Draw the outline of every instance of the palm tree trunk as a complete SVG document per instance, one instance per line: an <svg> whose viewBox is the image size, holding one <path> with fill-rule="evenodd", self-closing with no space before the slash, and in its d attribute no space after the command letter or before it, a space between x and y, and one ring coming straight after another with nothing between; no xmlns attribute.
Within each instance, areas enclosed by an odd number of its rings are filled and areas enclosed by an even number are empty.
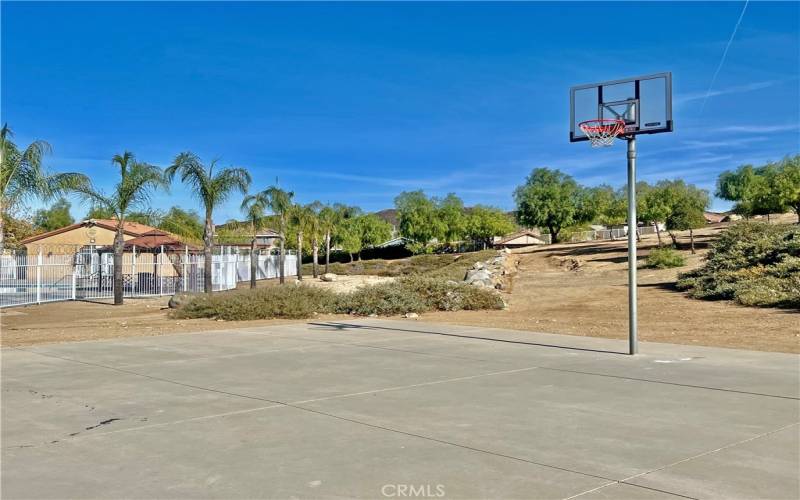
<svg viewBox="0 0 800 500"><path fill-rule="evenodd" d="M315 234L312 239L312 269L313 277L316 278L318 277L318 242L317 237Z"/></svg>
<svg viewBox="0 0 800 500"><path fill-rule="evenodd" d="M4 218L3 216L4 212L4 208L3 199L0 195L0 254L1 256L4 250Z"/></svg>
<svg viewBox="0 0 800 500"><path fill-rule="evenodd" d="M254 237L251 242L250 263L250 288L252 289L256 288L257 266L256 243L256 238Z"/></svg>
<svg viewBox="0 0 800 500"><path fill-rule="evenodd" d="M204 293L211 293L213 289L212 280L212 270L213 234L213 222L210 214L206 214L206 219L203 237L204 245Z"/></svg>
<svg viewBox="0 0 800 500"><path fill-rule="evenodd" d="M296 260L297 280L302 281L302 255L303 231L298 231L297 238L298 247L297 251Z"/></svg>
<svg viewBox="0 0 800 500"><path fill-rule="evenodd" d="M285 249L284 232L282 231L281 235L279 251L279 283L284 285L285 281Z"/></svg>
<svg viewBox="0 0 800 500"><path fill-rule="evenodd" d="M326 275L329 271L330 255L330 250L331 236L330 231L327 231L326 234L325 238L326 244L325 267L325 273Z"/></svg>
<svg viewBox="0 0 800 500"><path fill-rule="evenodd" d="M122 305L124 292L123 285L123 249L124 245L123 228L123 222L119 222L117 228L113 245L113 262L114 266L113 275L113 289L114 305ZM136 276L132 276L132 279L136 279Z"/></svg>

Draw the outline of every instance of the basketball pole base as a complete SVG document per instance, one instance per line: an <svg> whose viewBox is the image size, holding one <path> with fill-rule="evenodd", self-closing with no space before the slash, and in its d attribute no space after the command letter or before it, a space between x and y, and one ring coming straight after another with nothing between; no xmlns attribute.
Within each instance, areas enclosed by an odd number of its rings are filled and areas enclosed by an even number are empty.
<svg viewBox="0 0 800 500"><path fill-rule="evenodd" d="M636 143L635 136L628 136L627 141L627 170L628 192L628 286L629 312L629 354L634 355L638 352L637 325L637 243L636 238L638 225L637 220L636 193Z"/></svg>

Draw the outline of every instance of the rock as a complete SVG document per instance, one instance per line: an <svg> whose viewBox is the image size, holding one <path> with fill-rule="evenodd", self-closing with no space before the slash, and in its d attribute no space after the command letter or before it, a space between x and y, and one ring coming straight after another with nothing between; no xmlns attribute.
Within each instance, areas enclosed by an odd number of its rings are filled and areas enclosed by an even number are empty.
<svg viewBox="0 0 800 500"><path fill-rule="evenodd" d="M476 280L469 283L472 286L478 287L480 288L491 287L491 282L487 282L483 280Z"/></svg>
<svg viewBox="0 0 800 500"><path fill-rule="evenodd" d="M327 282L332 282L337 281L337 275L333 273L324 273L320 278L322 281Z"/></svg>
<svg viewBox="0 0 800 500"><path fill-rule="evenodd" d="M456 286L460 284L459 282L452 280L448 280L447 279L446 284L452 286Z"/></svg>
<svg viewBox="0 0 800 500"><path fill-rule="evenodd" d="M479 262L481 261L477 262L472 266L472 269L476 270L480 270L485 268L486 266L484 262Z"/></svg>
<svg viewBox="0 0 800 500"><path fill-rule="evenodd" d="M413 318L417 318L420 316L416 313L410 312L404 315L404 318L415 319Z"/></svg>
<svg viewBox="0 0 800 500"><path fill-rule="evenodd" d="M468 271L465 280L467 283L471 283L475 281L492 281L492 275L489 271L484 269L478 270L472 270Z"/></svg>
<svg viewBox="0 0 800 500"><path fill-rule="evenodd" d="M178 308L182 306L191 299L191 294L179 293L181 294L176 294L171 297L168 303L168 307L174 309Z"/></svg>
<svg viewBox="0 0 800 500"><path fill-rule="evenodd" d="M369 313L368 317L373 318L377 318L378 316L378 314L374 313L370 314Z"/></svg>

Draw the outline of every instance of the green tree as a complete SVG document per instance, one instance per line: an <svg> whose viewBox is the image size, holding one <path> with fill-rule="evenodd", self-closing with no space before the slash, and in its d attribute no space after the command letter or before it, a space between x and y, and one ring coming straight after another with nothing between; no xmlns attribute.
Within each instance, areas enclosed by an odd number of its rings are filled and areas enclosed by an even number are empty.
<svg viewBox="0 0 800 500"><path fill-rule="evenodd" d="M443 224L443 242L449 245L463 238L466 230L466 220L463 201L453 193L450 193L438 203L438 216Z"/></svg>
<svg viewBox="0 0 800 500"><path fill-rule="evenodd" d="M724 171L718 178L716 196L726 200L735 202L734 212L748 218L754 215L768 214L772 209L770 201L769 188L764 169L756 168L751 165L744 165L733 171Z"/></svg>
<svg viewBox="0 0 800 500"><path fill-rule="evenodd" d="M246 193L251 181L250 175L244 168L225 168L215 172L217 165L217 160L212 160L206 168L197 155L191 152L183 152L176 156L172 164L166 170L166 176L171 181L178 175L181 181L203 205L204 211L204 228L203 232L204 254L204 290L207 294L212 292L212 265L214 241L214 232L213 213L216 208L225 201L235 192Z"/></svg>
<svg viewBox="0 0 800 500"><path fill-rule="evenodd" d="M359 237L359 249L357 250L358 260L361 260L361 253L363 249L374 247L385 242L391 238L392 230L392 226L381 218L374 214L366 214L355 219L355 228Z"/></svg>
<svg viewBox="0 0 800 500"><path fill-rule="evenodd" d="M798 217L798 224L800 224L800 155L793 156L784 158L777 166L776 171L770 180L770 186L772 191L778 199L780 205L791 208Z"/></svg>
<svg viewBox="0 0 800 500"><path fill-rule="evenodd" d="M119 305L123 304L123 268L124 226L128 215L134 208L146 206L153 191L162 188L166 189L168 185L162 172L158 167L136 160L133 153L127 151L120 155L115 155L112 159L112 165L119 169L120 178L112 193L107 194L90 183L77 186L75 190L84 200L95 205L100 206L112 213L116 221L116 228L113 249L114 274L113 279L114 305Z"/></svg>
<svg viewBox="0 0 800 500"><path fill-rule="evenodd" d="M446 231L445 223L439 216L439 212L436 201L427 197L422 190L409 192L403 192L395 198L400 234L413 242L412 250L417 252L430 251L429 243L433 240L443 239Z"/></svg>
<svg viewBox="0 0 800 500"><path fill-rule="evenodd" d="M582 220L583 215L579 210L582 190L572 177L557 170L552 170L545 168L536 168L527 178L525 184L517 187L514 193L517 209L517 220L521 225L529 227L545 227L551 235L553 243L557 243L559 235L563 228L576 224L589 221Z"/></svg>
<svg viewBox="0 0 800 500"><path fill-rule="evenodd" d="M81 187L85 188L89 181L85 175L77 173L60 173L52 174L45 171L42 165L42 158L53 150L47 142L41 141L35 141L21 151L12 140L13 134L6 124L0 130L0 254L4 246L4 238L5 232L4 223L6 219L5 215L10 213L17 204L32 198L48 200Z"/></svg>
<svg viewBox="0 0 800 500"><path fill-rule="evenodd" d="M257 236L260 230L264 227L265 219L265 213L269 205L269 200L264 192L253 195L249 195L245 196L240 207L246 218L246 222L249 224L251 233L250 264L250 289L256 288L257 274Z"/></svg>
<svg viewBox="0 0 800 500"><path fill-rule="evenodd" d="M28 219L30 217L21 217L16 215L12 215L5 212L2 216L4 226L6 230L5 241L6 248L16 249L20 248L19 241L23 240L40 232Z"/></svg>
<svg viewBox="0 0 800 500"><path fill-rule="evenodd" d="M659 247L663 245L662 239L660 231L661 224L665 223L670 214L671 210L670 197L666 191L657 185L643 194L641 198L641 207L639 210L639 217L642 221L651 222L655 224Z"/></svg>
<svg viewBox="0 0 800 500"><path fill-rule="evenodd" d="M491 244L494 236L503 236L514 231L515 225L503 211L499 208L480 205L476 205L470 209L466 217L465 230L465 235L474 242L482 244L484 249Z"/></svg>
<svg viewBox="0 0 800 500"><path fill-rule="evenodd" d="M660 181L657 185L657 189L663 190L661 195L665 203L669 204L669 214L665 219L666 226L674 245L678 245L674 231L689 230L691 252L695 253L693 230L705 226L706 222L704 212L710 201L708 192L693 185L687 184L682 180Z"/></svg>
<svg viewBox="0 0 800 500"><path fill-rule="evenodd" d="M45 231L50 231L64 227L73 224L74 220L70 213L71 204L64 198L59 198L50 208L37 210L34 215L34 225L39 228Z"/></svg>
<svg viewBox="0 0 800 500"><path fill-rule="evenodd" d="M98 205L93 203L90 207L84 219L110 219L114 217L114 213L110 210L101 205Z"/></svg>
<svg viewBox="0 0 800 500"><path fill-rule="evenodd" d="M172 206L165 214L161 215L159 220L156 225L158 228L194 242L198 242L202 240L203 230L203 221L199 214L194 210L185 210L176 206Z"/></svg>
<svg viewBox="0 0 800 500"><path fill-rule="evenodd" d="M346 218L341 220L337 228L336 237L337 244L344 252L348 254L350 258L350 262L354 262L354 254L361 253L362 247L358 218Z"/></svg>

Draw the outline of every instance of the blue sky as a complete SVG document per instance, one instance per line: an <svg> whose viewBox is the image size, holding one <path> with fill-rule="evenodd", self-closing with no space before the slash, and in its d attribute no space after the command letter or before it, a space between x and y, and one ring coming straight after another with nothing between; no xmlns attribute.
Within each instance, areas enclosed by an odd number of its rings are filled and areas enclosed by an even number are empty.
<svg viewBox="0 0 800 500"><path fill-rule="evenodd" d="M601 151L568 142L568 90L571 85L663 71L673 71L675 133L645 136L638 141L640 179L682 178L711 190L719 172L746 163L760 163L797 152L800 117L800 3L751 2L702 112L700 108L742 7L742 2L548 3L124 3L3 3L2 8L2 121L10 123L19 144L45 138L55 149L47 164L51 169L85 171L101 186L111 187L116 177L109 158L128 148L142 160L164 166L180 151L192 150L207 160L219 156L224 164L248 167L259 190L276 181L302 201L345 202L371 211L390 207L399 191L423 189L430 194L458 193L468 204L485 203L513 209L512 191L534 167L558 168L586 184L625 183L625 153L622 143ZM196 202L176 183L169 195L156 196L154 206L196 208ZM217 221L240 216L237 198L218 210ZM72 206L75 217L84 215L86 207ZM714 209L727 208L725 202L714 200Z"/></svg>

